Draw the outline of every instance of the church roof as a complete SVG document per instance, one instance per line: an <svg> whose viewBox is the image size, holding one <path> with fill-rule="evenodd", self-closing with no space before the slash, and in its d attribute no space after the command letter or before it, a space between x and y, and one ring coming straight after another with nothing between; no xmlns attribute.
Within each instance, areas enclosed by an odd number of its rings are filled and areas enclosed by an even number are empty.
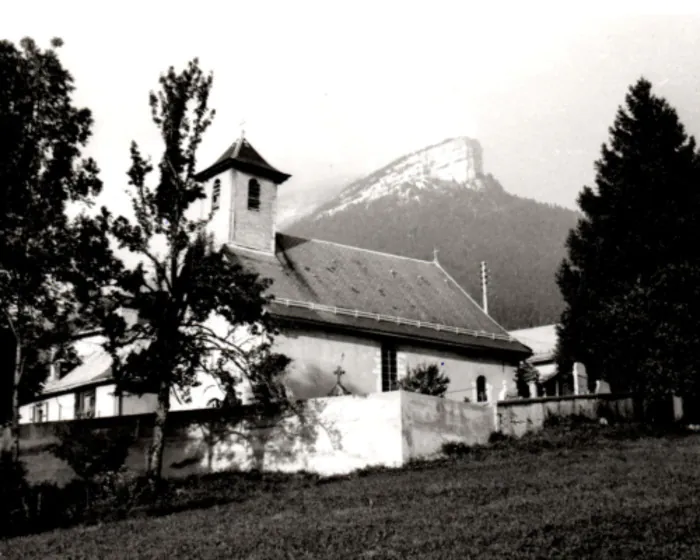
<svg viewBox="0 0 700 560"><path fill-rule="evenodd" d="M556 324L551 324L542 326L524 329L510 331L511 335L532 349L534 354L529 360L534 363L539 363L553 361L557 343Z"/></svg>
<svg viewBox="0 0 700 560"><path fill-rule="evenodd" d="M268 179L279 185L291 177L289 175L282 172L270 165L245 138L239 138L222 154L214 164L197 174L195 178L199 181L205 181L228 169L234 169Z"/></svg>
<svg viewBox="0 0 700 560"><path fill-rule="evenodd" d="M423 340L462 348L502 350L526 356L531 353L528 348L513 338L480 307L437 262L420 260L323 241L277 234L275 254L264 254L228 245L225 249L229 257L273 282L269 292L276 297L269 310L274 316L296 322L318 323L343 329L359 330L380 335Z"/></svg>

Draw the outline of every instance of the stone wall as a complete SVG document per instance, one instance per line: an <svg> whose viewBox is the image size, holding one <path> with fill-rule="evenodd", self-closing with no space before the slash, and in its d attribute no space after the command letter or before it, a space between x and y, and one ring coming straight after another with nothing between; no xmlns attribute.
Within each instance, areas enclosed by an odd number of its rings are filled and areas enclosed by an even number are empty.
<svg viewBox="0 0 700 560"><path fill-rule="evenodd" d="M496 429L496 405L492 403L468 403L434 397L421 394L401 391L403 448L404 460L425 458L441 454L443 444L449 442L461 442L468 445L482 445L487 443L491 435Z"/></svg>
<svg viewBox="0 0 700 560"><path fill-rule="evenodd" d="M602 417L627 421L641 420L644 415L644 406L631 394L594 394L592 395L574 395L562 397L547 397L502 401L497 404L498 430L505 435L519 437L528 432L543 428L546 419L551 416L563 417L580 416L592 419L598 419Z"/></svg>
<svg viewBox="0 0 700 560"><path fill-rule="evenodd" d="M164 477L178 477L225 470L309 471L325 475L343 474L369 466L399 467L408 460L440 453L443 441L462 441L468 444L485 443L495 427L495 405L476 405L398 391L369 395L365 397L353 396L312 399L297 411L280 417L235 422L215 409L178 411L170 413L164 455ZM57 442L56 429L62 423L23 424L21 435L21 454L27 466L32 481L55 481L63 484L73 476L70 466L52 456L49 447ZM134 471L143 472L152 435L153 415L129 416L86 420L97 430L130 429L135 437L126 465Z"/></svg>

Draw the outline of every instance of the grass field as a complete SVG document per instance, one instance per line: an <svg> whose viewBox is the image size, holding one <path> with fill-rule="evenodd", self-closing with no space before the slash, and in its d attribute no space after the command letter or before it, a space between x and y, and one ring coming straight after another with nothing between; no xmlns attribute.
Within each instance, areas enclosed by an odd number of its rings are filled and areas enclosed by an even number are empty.
<svg viewBox="0 0 700 560"><path fill-rule="evenodd" d="M409 469L363 473L347 479L324 482L302 477L278 485L273 477L249 484L253 494L236 502L167 515L80 527L13 539L0 544L0 558L239 558L262 559L289 558L461 558L700 558L700 436L634 436L613 427L585 427L572 430L560 428L515 444L508 442L437 463L418 464ZM210 478L210 491L225 494L242 481L231 475Z"/></svg>

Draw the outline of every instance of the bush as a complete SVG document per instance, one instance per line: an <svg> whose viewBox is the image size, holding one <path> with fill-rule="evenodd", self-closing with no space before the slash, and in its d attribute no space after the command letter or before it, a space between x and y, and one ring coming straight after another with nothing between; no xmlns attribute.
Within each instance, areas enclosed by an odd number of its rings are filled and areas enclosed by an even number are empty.
<svg viewBox="0 0 700 560"><path fill-rule="evenodd" d="M58 434L61 443L52 451L57 457L67 462L79 477L85 480L91 480L97 477L102 477L108 473L116 473L122 468L129 452L129 448L133 441L133 437L129 431L125 429L109 431L98 431L90 428L90 422L75 421L68 422L60 427Z"/></svg>
<svg viewBox="0 0 700 560"><path fill-rule="evenodd" d="M537 369L528 362L526 360L519 363L516 372L515 379L518 398L526 398L535 397L538 395L532 395L530 389L530 383L537 382L539 375Z"/></svg>
<svg viewBox="0 0 700 560"><path fill-rule="evenodd" d="M444 397L449 385L450 381L449 377L442 373L437 364L421 364L410 370L407 376L399 381L399 388L408 391L439 397Z"/></svg>

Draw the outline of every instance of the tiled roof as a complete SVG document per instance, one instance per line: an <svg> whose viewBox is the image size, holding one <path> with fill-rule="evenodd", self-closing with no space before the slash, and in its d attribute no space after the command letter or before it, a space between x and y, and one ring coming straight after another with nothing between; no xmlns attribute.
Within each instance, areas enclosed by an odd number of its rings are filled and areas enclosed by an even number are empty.
<svg viewBox="0 0 700 560"><path fill-rule="evenodd" d="M45 384L41 393L42 396L59 393L76 389L80 387L87 387L108 382L113 380L112 373L112 357L100 344L96 343L96 348L86 356L84 356L81 364L72 370L64 378L49 381ZM125 347L119 351L122 357L133 349L146 344L144 341L137 341L134 345Z"/></svg>
<svg viewBox="0 0 700 560"><path fill-rule="evenodd" d="M65 377L54 381L48 381L45 385L42 392L43 395L59 393L80 387L87 386L111 379L111 375L112 357L104 350L100 348L96 350L84 359L83 363L69 372Z"/></svg>
<svg viewBox="0 0 700 560"><path fill-rule="evenodd" d="M291 176L282 172L270 165L245 138L239 138L221 155L215 163L206 169L198 173L196 177L198 181L205 181L226 170L233 168L244 172L253 173L261 177L269 179L277 184L281 184Z"/></svg>
<svg viewBox="0 0 700 560"><path fill-rule="evenodd" d="M530 359L531 362L536 363L553 360L557 342L556 324L551 324L538 327L510 331L511 335L533 350L533 355Z"/></svg>
<svg viewBox="0 0 700 560"><path fill-rule="evenodd" d="M276 255L268 255L230 246L226 247L228 254L246 267L274 281L270 291L276 298L271 310L277 316L406 337L412 337L466 347L490 348L529 354L529 349L510 337L506 331L485 313L449 275L439 264L327 242L278 234Z"/></svg>

